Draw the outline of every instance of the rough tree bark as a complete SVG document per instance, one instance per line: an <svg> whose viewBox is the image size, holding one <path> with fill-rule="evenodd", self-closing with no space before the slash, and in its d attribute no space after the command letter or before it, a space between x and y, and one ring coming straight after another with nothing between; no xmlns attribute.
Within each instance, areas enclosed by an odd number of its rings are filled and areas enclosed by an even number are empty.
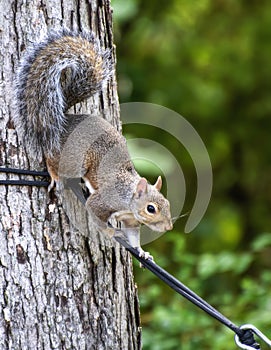
<svg viewBox="0 0 271 350"><path fill-rule="evenodd" d="M49 198L45 188L19 186L0 186L0 239L1 243L0 256L0 349L121 349L140 349L139 321L137 295L133 280L131 258L125 250L108 238L95 233L83 210L74 197L70 197L70 208L81 222L79 230L73 226L67 217L61 201L57 196ZM44 164L38 167L27 156L22 145L20 145L11 121L12 110L12 81L15 68L21 53L28 44L36 40L49 29L65 27L75 29L93 30L105 46L112 47L112 21L109 0L67 0L63 1L47 0L13 0L8 1L0 0L0 34L1 38L0 63L1 78L0 83L0 166L27 169L42 169ZM102 94L77 107L77 112L100 113L115 125L119 125L119 108L114 77L109 87ZM2 179L15 179L19 176L0 174Z"/></svg>

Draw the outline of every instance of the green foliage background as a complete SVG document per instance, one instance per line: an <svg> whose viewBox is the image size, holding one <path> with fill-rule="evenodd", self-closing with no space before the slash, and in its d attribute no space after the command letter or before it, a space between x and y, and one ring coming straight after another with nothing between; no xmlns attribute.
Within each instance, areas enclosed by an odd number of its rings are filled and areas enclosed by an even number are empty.
<svg viewBox="0 0 271 350"><path fill-rule="evenodd" d="M187 119L199 133L208 150L212 163L214 179L213 193L207 213L196 229L188 235L184 234L185 217L178 220L174 230L144 248L151 252L157 262L217 308L237 324L252 323L271 337L271 222L270 215L271 193L271 120L271 5L269 0L200 0L196 1L184 0L112 0L115 23L115 40L117 44L119 94L120 102L141 101L163 105L179 113ZM135 267L141 306L144 350L236 349L232 333L176 294L149 273ZM187 181L187 194L184 211L189 211L193 204L196 185L195 171L190 157L182 153L180 163ZM123 130L140 136L148 132L148 137L156 139L150 132L134 126L132 130ZM160 134L158 140L169 147L173 142L168 134ZM153 173L146 168L138 171L152 180Z"/></svg>

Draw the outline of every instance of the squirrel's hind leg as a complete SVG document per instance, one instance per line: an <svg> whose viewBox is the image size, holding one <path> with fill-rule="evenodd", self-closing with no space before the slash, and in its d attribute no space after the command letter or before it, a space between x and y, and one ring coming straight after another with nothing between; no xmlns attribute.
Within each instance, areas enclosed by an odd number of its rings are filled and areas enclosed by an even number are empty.
<svg viewBox="0 0 271 350"><path fill-rule="evenodd" d="M51 178L51 181L49 186L48 187L48 192L50 192L58 181L59 181L58 170L58 162L56 159L52 158L46 158L46 161L47 169Z"/></svg>

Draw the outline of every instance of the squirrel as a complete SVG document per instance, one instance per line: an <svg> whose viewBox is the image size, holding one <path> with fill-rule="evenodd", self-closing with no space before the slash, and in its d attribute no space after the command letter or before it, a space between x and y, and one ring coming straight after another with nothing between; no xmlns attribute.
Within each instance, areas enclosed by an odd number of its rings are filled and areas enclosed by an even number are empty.
<svg viewBox="0 0 271 350"><path fill-rule="evenodd" d="M69 177L82 177L90 194L86 202L86 208L96 219L97 226L102 229L112 229L115 235L122 232L131 246L139 250L140 254L144 257L144 252L140 245L140 225L144 224L155 231L162 232L173 229L169 202L160 192L162 181L160 175L154 185L149 184L146 179L140 176L135 169L128 152L126 141L122 134L108 122L100 116L87 115L70 115L65 113L69 108L100 91L105 84L112 75L114 69L110 50L101 48L98 42L93 34L64 30L60 32L49 33L44 40L27 49L20 62L15 79L15 102L16 110L13 119L16 128L30 155L36 159L44 155L51 180L50 191L63 173ZM80 128L88 132L81 133Z"/></svg>

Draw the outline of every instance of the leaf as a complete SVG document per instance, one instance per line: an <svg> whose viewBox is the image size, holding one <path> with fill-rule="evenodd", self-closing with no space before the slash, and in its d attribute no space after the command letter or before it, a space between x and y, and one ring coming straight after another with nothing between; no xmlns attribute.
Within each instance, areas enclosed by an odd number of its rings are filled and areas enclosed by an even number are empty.
<svg viewBox="0 0 271 350"><path fill-rule="evenodd" d="M271 233L263 233L253 241L252 245L252 249L257 252L261 251L265 248L269 246L270 248L271 244Z"/></svg>

